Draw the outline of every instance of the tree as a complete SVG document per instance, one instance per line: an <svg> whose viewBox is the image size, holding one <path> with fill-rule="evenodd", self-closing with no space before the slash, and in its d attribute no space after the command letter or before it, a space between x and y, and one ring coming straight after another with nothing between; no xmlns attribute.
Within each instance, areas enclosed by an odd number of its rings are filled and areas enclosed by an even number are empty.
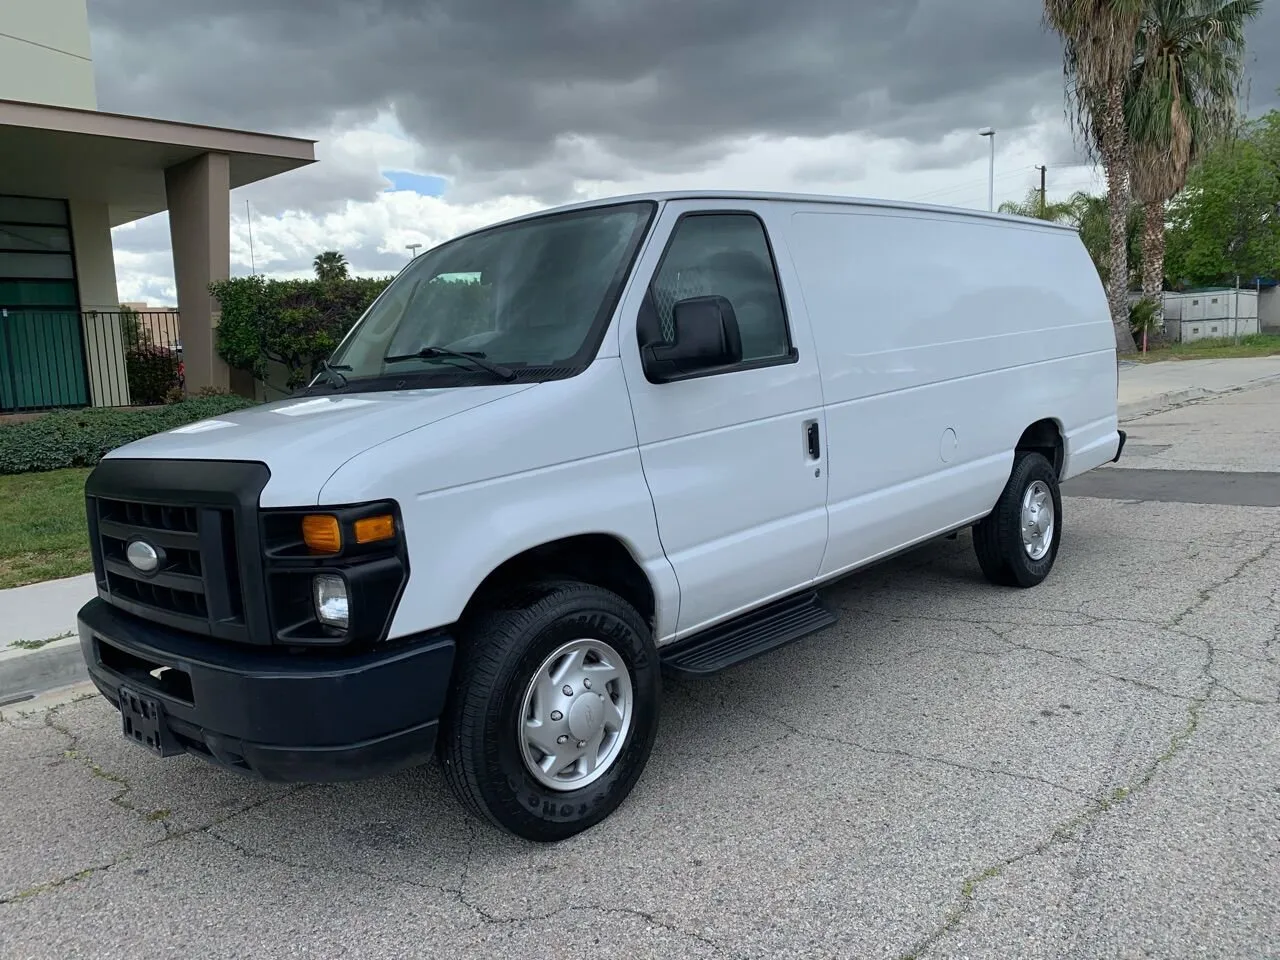
<svg viewBox="0 0 1280 960"><path fill-rule="evenodd" d="M1054 201L1042 200L1039 188L1032 188L1023 201L1005 201L999 207L999 212L1003 213L1061 223L1076 223L1077 219L1076 198L1084 194L1076 194L1066 200Z"/></svg>
<svg viewBox="0 0 1280 960"><path fill-rule="evenodd" d="M1104 285L1108 285L1110 278L1110 206L1107 197L1079 192L1073 196L1073 221ZM1124 230L1126 253L1126 289L1131 287L1135 279L1131 265L1139 262L1141 234L1141 210L1132 206L1127 209Z"/></svg>
<svg viewBox="0 0 1280 960"><path fill-rule="evenodd" d="M1223 136L1234 124L1245 42L1244 23L1258 14L1262 0L1148 0L1137 37L1136 53L1126 105L1126 122L1131 148L1130 178L1135 198L1142 205L1144 220L1141 255L1143 296L1158 304L1164 281L1166 205L1185 186L1191 164L1213 138Z"/></svg>
<svg viewBox="0 0 1280 960"><path fill-rule="evenodd" d="M1189 171L1186 187L1170 202L1164 272L1173 287L1233 284L1237 275L1247 284L1257 277L1276 277L1280 270L1280 112L1273 111L1257 121L1244 126L1237 135L1215 141Z"/></svg>
<svg viewBox="0 0 1280 960"><path fill-rule="evenodd" d="M336 251L324 251L316 256L313 262L314 269L317 279L323 282L347 279L348 275L348 264L344 255Z"/></svg>
<svg viewBox="0 0 1280 960"><path fill-rule="evenodd" d="M319 362L328 358L350 328L392 278L341 278L333 280L275 280L256 275L229 279L212 284L209 291L220 303L220 320L216 332L216 349L224 361L234 369L247 371L264 384L270 379L272 363L283 366L287 389L295 389L314 376Z"/></svg>
<svg viewBox="0 0 1280 960"><path fill-rule="evenodd" d="M1042 208L1038 189L1032 189L1024 201L1007 201L1000 206L1001 212L1068 224L1076 228L1105 286L1109 281L1110 212L1107 198L1080 191L1063 200L1046 202ZM1140 211L1131 208L1128 212L1125 231L1127 256L1125 264L1136 263L1140 233ZM1126 280L1126 287L1133 279L1131 273Z"/></svg>
<svg viewBox="0 0 1280 960"><path fill-rule="evenodd" d="M1117 347L1120 352L1134 352L1135 346L1128 320L1128 276L1126 232L1128 208L1128 141L1125 114L1125 94L1133 62L1135 44L1145 0L1044 0L1045 21L1064 41L1063 59L1068 99L1079 140L1090 153L1101 159L1108 180L1109 239L1107 292Z"/></svg>
<svg viewBox="0 0 1280 960"><path fill-rule="evenodd" d="M137 346L143 346L150 345L152 341L151 333L143 326L140 313L132 308L121 304L118 317L122 336L126 349L131 349Z"/></svg>

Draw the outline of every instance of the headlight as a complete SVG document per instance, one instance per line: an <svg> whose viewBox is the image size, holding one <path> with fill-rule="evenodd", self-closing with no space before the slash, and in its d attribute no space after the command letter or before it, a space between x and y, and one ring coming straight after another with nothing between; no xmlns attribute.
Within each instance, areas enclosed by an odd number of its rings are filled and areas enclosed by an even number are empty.
<svg viewBox="0 0 1280 960"><path fill-rule="evenodd" d="M262 510L260 514L268 613L273 642L287 647L366 647L386 638L409 573L408 554L399 509L395 501L383 500L351 505Z"/></svg>
<svg viewBox="0 0 1280 960"><path fill-rule="evenodd" d="M349 607L346 581L341 576L325 574L313 578L313 595L316 617L324 625L346 630L349 623Z"/></svg>

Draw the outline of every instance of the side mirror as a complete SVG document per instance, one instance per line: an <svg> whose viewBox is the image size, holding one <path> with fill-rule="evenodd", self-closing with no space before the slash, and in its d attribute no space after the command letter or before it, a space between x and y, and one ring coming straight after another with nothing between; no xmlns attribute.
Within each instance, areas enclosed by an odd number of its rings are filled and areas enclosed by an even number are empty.
<svg viewBox="0 0 1280 960"><path fill-rule="evenodd" d="M674 338L671 342L646 344L641 351L646 376L652 382L659 383L684 379L711 370L736 364L742 361L742 343L736 316L730 300L719 296L705 296L680 300L673 305Z"/></svg>

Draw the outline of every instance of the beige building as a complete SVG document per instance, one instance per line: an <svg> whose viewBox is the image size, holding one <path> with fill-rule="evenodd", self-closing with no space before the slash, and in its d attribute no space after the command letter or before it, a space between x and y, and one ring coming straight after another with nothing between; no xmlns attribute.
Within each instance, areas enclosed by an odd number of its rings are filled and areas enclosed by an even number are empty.
<svg viewBox="0 0 1280 960"><path fill-rule="evenodd" d="M179 316L147 321L169 332L149 341L158 348L181 349L188 389L231 386L231 374L213 350L216 306L207 293L209 283L229 276L230 190L315 162L314 141L98 112L85 0L0 0L0 412L73 406L129 404L128 357L138 325L124 322L117 286L110 228L169 210Z"/></svg>

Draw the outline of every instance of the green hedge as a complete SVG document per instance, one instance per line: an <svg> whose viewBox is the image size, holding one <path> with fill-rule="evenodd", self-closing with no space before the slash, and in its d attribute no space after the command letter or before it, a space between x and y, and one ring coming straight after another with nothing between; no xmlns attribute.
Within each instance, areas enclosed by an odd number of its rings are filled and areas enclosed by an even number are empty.
<svg viewBox="0 0 1280 960"><path fill-rule="evenodd" d="M210 286L210 293L219 301L220 319L216 332L218 353L231 368L248 372L265 383L271 362L282 364L288 371L287 388L298 388L314 375L316 366L331 355L338 343L393 278L338 277L327 280L277 280L256 275L217 282Z"/></svg>
<svg viewBox="0 0 1280 960"><path fill-rule="evenodd" d="M236 396L216 395L191 398L180 402L145 410L127 410L100 408L53 412L31 421L0 427L0 474L14 474L94 465L108 452L129 442L176 427L252 405L252 401Z"/></svg>

